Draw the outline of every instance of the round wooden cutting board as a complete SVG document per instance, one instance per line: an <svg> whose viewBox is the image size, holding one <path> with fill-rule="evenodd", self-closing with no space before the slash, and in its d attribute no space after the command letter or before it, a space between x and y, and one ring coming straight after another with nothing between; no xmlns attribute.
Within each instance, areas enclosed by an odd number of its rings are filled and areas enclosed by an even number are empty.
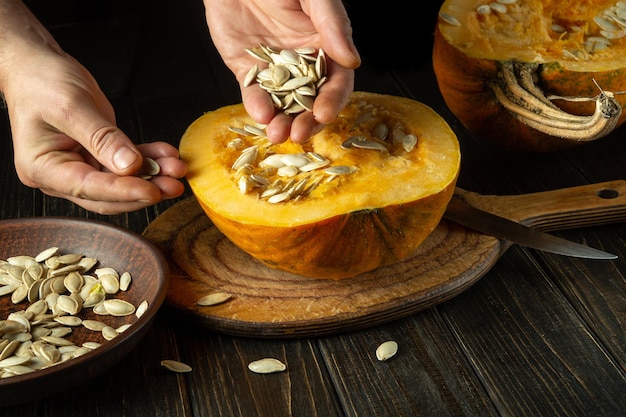
<svg viewBox="0 0 626 417"><path fill-rule="evenodd" d="M404 317L450 299L470 286L489 270L506 248L498 239L475 232L444 220L422 245L414 257L404 262L338 281L310 278L268 268L231 243L212 223L202 210L194 197L189 197L166 210L145 229L144 236L160 248L168 261L171 275L166 304L192 321L206 328L223 333L253 337L274 338L330 334L363 328ZM233 296L223 304L202 307L196 304L199 298L213 292L226 292Z"/></svg>

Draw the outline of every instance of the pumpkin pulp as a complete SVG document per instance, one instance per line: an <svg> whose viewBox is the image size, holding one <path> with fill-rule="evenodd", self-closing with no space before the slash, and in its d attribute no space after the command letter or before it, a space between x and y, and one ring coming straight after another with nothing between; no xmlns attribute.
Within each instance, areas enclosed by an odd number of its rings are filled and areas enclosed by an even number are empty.
<svg viewBox="0 0 626 417"><path fill-rule="evenodd" d="M449 108L470 131L484 138L511 148L532 151L553 151L577 145L604 137L626 120L626 115L621 110L626 103L626 98L621 92L626 91L626 25L626 5L617 1L593 0L579 1L521 0L499 3L495 9L489 6L492 2L476 0L446 0L442 5L435 33L433 64L441 92ZM503 72L501 63L512 63L532 68L532 86L523 85L524 91L544 103L531 110L536 113L546 113L545 125L557 127L544 129L525 122L524 118L504 107L493 91L493 85L502 85ZM553 122L559 117L569 120L569 115L590 116L596 112L596 105L605 93L610 103L601 111L612 111L610 123L597 135L585 131L569 134L569 126ZM545 111L545 106L557 108L568 115L551 116L551 111ZM599 122L607 122L598 116Z"/></svg>
<svg viewBox="0 0 626 417"><path fill-rule="evenodd" d="M410 99L355 91L348 105L335 120L304 144L296 144L290 141L280 144L270 144L266 138L238 134L228 128L255 125L240 103L207 113L194 122L185 133L180 143L180 155L189 165L187 179L200 204L217 228L236 245L270 267L311 277L338 279L349 277L409 258L439 222L452 195L460 167L460 152L457 138L445 121L430 108ZM299 173L292 178L278 178L274 169L260 170L273 181L292 182L306 179L307 187L300 195L285 201L270 203L255 187L243 191L239 185L241 172L233 168L243 149L258 145L259 153L252 165L258 167L263 159L273 154L301 155L311 152L324 157L331 167L349 167L351 172L335 175L327 174L321 169ZM391 139L393 130L416 136L418 143L409 151ZM350 137L359 137L381 144L384 150L341 146ZM385 140L373 136L372 132L381 123L390 129ZM239 147L232 146L234 140Z"/></svg>

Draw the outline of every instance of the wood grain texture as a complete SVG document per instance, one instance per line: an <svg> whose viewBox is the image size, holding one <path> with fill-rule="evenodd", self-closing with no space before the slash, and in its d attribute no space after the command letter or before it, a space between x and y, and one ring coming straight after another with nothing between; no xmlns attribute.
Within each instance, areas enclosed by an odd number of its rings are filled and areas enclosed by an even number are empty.
<svg viewBox="0 0 626 417"><path fill-rule="evenodd" d="M129 272L133 279L128 290L116 293L114 298L127 301L136 306L145 300L149 307L140 319L134 315L119 317L99 316L86 307L78 316L84 319L99 320L115 328L125 324L132 325L127 331L110 341L105 340L99 332L94 332L80 326L73 328L68 339L78 346L87 341L99 342L102 346L90 353L70 361L59 363L36 372L0 379L0 404L13 404L56 393L93 377L117 362L132 350L146 333L165 298L168 281L167 264L162 255L155 247L135 233L102 222L56 217L17 219L0 221L0 242L5 242L0 247L0 259L5 260L10 257L26 255L33 257L44 250L57 245L60 254L78 253L86 257L93 257L99 261L95 268L111 267L120 273ZM26 300L14 305L9 296L0 298L0 320L6 320L10 313L27 308L30 302ZM94 270L84 272L93 275Z"/></svg>
<svg viewBox="0 0 626 417"><path fill-rule="evenodd" d="M626 391L624 346L626 253L626 228L622 225L587 228L554 233L620 255L619 260L608 262L577 260L511 246L486 275L464 292L429 309L381 325L331 335L275 339L232 336L207 329L174 314L171 308L162 309L150 331L127 357L98 376L58 396L13 406L0 406L0 415L10 417L127 417L256 416L260 417L323 416L382 416L406 417L511 416L554 417L558 415L623 417ZM137 19L138 34L136 54L132 61L103 60L102 86L119 86L118 74L132 74L127 93L112 100L119 125L137 142L163 140L176 144L185 128L203 112L239 101L238 85L216 54L203 26L202 1L136 0L142 7ZM413 59L390 65L389 41L397 40L397 19L380 19L380 9L360 6L365 2L352 1L351 5L377 24L374 29L363 21L355 22L361 44L372 38L371 53L356 72L356 89L410 97L431 105L447 119L461 140L463 159L458 186L481 194L499 196L539 192L624 178L626 143L622 129L590 146L549 155L521 155L487 145L480 138L468 136L440 99L428 57L430 38L413 36L391 46L410 49ZM176 199L125 215L100 216L22 185L14 172L9 124L5 111L0 116L0 186L5 196L0 201L0 218L75 215L82 218L103 220L141 233L149 223L177 203ZM60 44L101 45L113 39L117 44L109 50L122 49L127 34L92 30L59 30ZM287 373L264 377L245 370L248 361L278 354L289 366ZM376 344L394 338L401 346L394 360L380 364L373 356ZM158 363L167 358L192 363L194 372L183 375L168 373ZM436 13L410 17L409 34L417 24L426 29L436 21ZM60 2L84 5L82 0L59 0L48 6L61 10ZM395 14L406 12L405 4L399 1L390 6ZM101 37L93 42L76 42L72 36ZM95 48L83 51L78 56L94 57Z"/></svg>
<svg viewBox="0 0 626 417"><path fill-rule="evenodd" d="M343 280L333 281L308 278L268 268L235 246L212 224L193 197L177 204L162 214L146 228L143 235L167 253L173 275L167 300L170 305L207 328L232 334L256 337L286 337L327 334L358 329L398 319L450 299L472 285L486 273L511 244L477 233L444 220L419 248L415 256L403 262ZM546 228L555 229L616 222L626 218L626 181L613 182L516 196L483 196L458 189L456 194L474 205L519 221L535 222ZM206 307L197 306L197 299L212 292L226 292L234 296L224 304ZM602 198L603 193L610 194L610 198Z"/></svg>
<svg viewBox="0 0 626 417"><path fill-rule="evenodd" d="M502 259L490 272L490 279L485 279L450 303L439 308L458 340L467 348L467 355L498 409L504 415L620 416L626 399L623 389L626 379L624 372L610 357L604 349L598 349L599 341L575 310L566 304L563 297L537 263L525 257L522 249L514 248L508 257ZM477 291L486 296L476 299ZM561 265L572 261L567 258Z"/></svg>
<svg viewBox="0 0 626 417"><path fill-rule="evenodd" d="M321 338L320 343L332 377L348 416L361 417L373 417L395 415L420 417L443 416L477 416L486 417L499 415L486 392L476 378L471 365L464 357L464 352L450 334L446 324L439 312L439 306L405 319L359 332L349 333L350 337L332 336ZM375 356L375 351L379 344L392 339L399 344L398 354L385 362L379 362ZM364 373L368 373L368 379L361 378Z"/></svg>
<svg viewBox="0 0 626 417"><path fill-rule="evenodd" d="M478 279L500 255L500 243L497 239L482 235L444 221L419 249L417 254L409 260L348 279L338 281L314 279L268 268L238 248L222 235L203 212L196 200L192 197L177 204L162 214L145 229L144 236L162 249L168 258L172 272L167 300L168 304L210 329L238 335L257 337L286 337L328 334L366 327L403 317L448 299L462 291ZM197 301L201 296L212 292L227 292L234 296L224 304L207 307L198 306Z"/></svg>

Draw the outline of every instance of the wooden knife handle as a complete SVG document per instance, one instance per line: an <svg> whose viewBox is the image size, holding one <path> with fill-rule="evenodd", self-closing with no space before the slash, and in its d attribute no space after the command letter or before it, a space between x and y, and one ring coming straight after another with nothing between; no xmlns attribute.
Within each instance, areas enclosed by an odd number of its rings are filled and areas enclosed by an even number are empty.
<svg viewBox="0 0 626 417"><path fill-rule="evenodd" d="M606 182L528 194L499 196L491 195L482 195L457 188L456 193L467 202L476 207L541 230L549 231L617 223L626 221L626 180L616 180Z"/></svg>

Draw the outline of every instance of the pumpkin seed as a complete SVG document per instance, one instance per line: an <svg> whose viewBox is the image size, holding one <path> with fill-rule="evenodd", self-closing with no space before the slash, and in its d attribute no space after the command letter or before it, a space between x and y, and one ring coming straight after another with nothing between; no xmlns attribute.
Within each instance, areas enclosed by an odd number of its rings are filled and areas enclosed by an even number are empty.
<svg viewBox="0 0 626 417"><path fill-rule="evenodd" d="M259 71L259 67L256 63L254 66L250 68L244 79L243 86L246 87L250 86L255 80Z"/></svg>
<svg viewBox="0 0 626 417"><path fill-rule="evenodd" d="M154 159L144 156L143 160L143 164L137 175L145 179L151 179L152 177L157 176L160 172L160 167L158 163Z"/></svg>
<svg viewBox="0 0 626 417"><path fill-rule="evenodd" d="M489 6L491 9L492 10L502 14L507 13L508 9L506 5L499 2L494 2L496 3L490 3Z"/></svg>
<svg viewBox="0 0 626 417"><path fill-rule="evenodd" d="M86 328L93 331L102 331L102 329L107 326L106 325L105 323L97 320L82 320L82 325Z"/></svg>
<svg viewBox="0 0 626 417"><path fill-rule="evenodd" d="M124 300L118 299L105 299L102 303L107 312L113 316L126 316L134 313L135 309L134 305Z"/></svg>
<svg viewBox="0 0 626 417"><path fill-rule="evenodd" d="M52 256L58 253L59 247L51 247L42 251L38 254L35 257L35 261L38 263L43 262L48 259Z"/></svg>
<svg viewBox="0 0 626 417"><path fill-rule="evenodd" d="M270 373L281 372L286 370L286 365L277 359L273 358L263 358L249 363L248 367L252 372L265 374Z"/></svg>
<svg viewBox="0 0 626 417"><path fill-rule="evenodd" d="M161 362L161 366L170 371L178 373L184 373L191 372L192 370L191 366L182 362L181 362L174 360L162 360Z"/></svg>
<svg viewBox="0 0 626 417"><path fill-rule="evenodd" d="M118 276L113 274L102 274L99 278L103 288L106 294L113 294L117 293L120 289L120 284Z"/></svg>
<svg viewBox="0 0 626 417"><path fill-rule="evenodd" d="M378 346L376 350L376 356L379 361L385 361L396 355L398 350L398 346L397 342L393 341L386 341Z"/></svg>
<svg viewBox="0 0 626 417"><path fill-rule="evenodd" d="M461 26L461 22L455 17L447 13L443 12L439 12L439 17L445 22L453 26Z"/></svg>
<svg viewBox="0 0 626 417"><path fill-rule="evenodd" d="M223 303L230 299L232 295L227 293L221 292L215 292L217 293L212 293L204 296L197 300L197 304L201 306L211 306Z"/></svg>
<svg viewBox="0 0 626 417"><path fill-rule="evenodd" d="M137 318L139 318L147 311L148 307L148 303L145 299L144 301L140 303L136 310L135 314Z"/></svg>
<svg viewBox="0 0 626 417"><path fill-rule="evenodd" d="M119 279L119 290L123 291L127 291L131 283L132 279L131 274L128 272L123 272Z"/></svg>
<svg viewBox="0 0 626 417"><path fill-rule="evenodd" d="M102 336L107 340L111 340L118 336L119 334L116 329L112 327L107 325L101 331Z"/></svg>
<svg viewBox="0 0 626 417"><path fill-rule="evenodd" d="M101 343L88 341L83 343L82 346L92 350L102 346L102 344Z"/></svg>

